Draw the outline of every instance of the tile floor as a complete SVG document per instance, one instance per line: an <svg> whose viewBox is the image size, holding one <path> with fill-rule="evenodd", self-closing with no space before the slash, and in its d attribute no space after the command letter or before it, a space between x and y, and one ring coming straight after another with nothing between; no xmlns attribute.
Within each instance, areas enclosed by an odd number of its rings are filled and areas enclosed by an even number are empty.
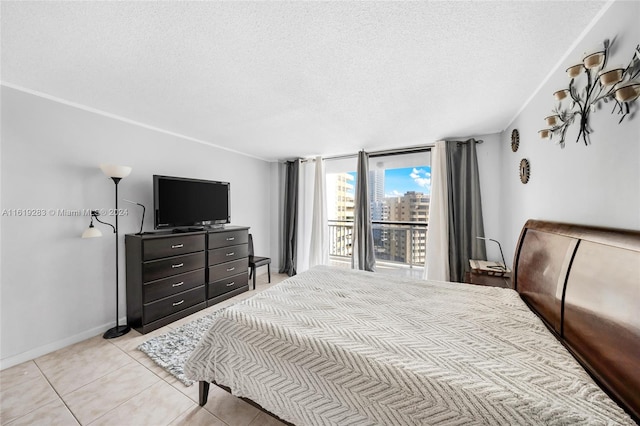
<svg viewBox="0 0 640 426"><path fill-rule="evenodd" d="M197 318L259 292L285 279L287 275L273 274L271 284L267 283L266 274L257 276L257 290L247 292L142 336L134 330L117 339L106 340L100 335L0 372L0 425L209 425L218 426L231 425L270 426L283 424L249 404L214 386L211 387L207 404L203 407L198 407L198 384L187 387L154 363L143 353L137 350L137 346L150 338L167 332Z"/></svg>

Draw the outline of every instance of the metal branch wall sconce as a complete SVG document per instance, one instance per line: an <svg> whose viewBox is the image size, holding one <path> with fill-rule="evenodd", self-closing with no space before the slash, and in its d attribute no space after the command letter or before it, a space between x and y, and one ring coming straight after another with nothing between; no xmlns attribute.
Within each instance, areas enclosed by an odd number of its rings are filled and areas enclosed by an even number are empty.
<svg viewBox="0 0 640 426"><path fill-rule="evenodd" d="M568 88L556 91L553 95L558 102L557 107L553 110L553 114L544 118L549 127L538 132L541 139L550 139L554 136L558 138L558 144L564 147L566 131L575 121L579 122L579 130L576 142L583 140L585 145L589 145L589 136L592 130L589 124L590 114L594 113L601 102L613 104L612 114L616 113L620 116L619 125L631 111L631 105L640 95L640 81L638 77L640 73L640 45L637 46L630 62L626 67L622 65L618 66L606 67L610 44L609 40L605 40L602 47L585 55L582 62L567 68L566 72L570 80Z"/></svg>

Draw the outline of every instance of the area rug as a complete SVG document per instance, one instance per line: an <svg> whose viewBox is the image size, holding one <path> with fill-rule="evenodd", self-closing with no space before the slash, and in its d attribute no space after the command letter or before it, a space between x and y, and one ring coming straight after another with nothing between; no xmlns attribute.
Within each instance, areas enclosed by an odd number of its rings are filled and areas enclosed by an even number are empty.
<svg viewBox="0 0 640 426"><path fill-rule="evenodd" d="M224 309L222 309L213 313L195 320L165 334L150 339L138 346L138 349L146 354L158 365L174 376L181 382L187 386L191 386L195 382L185 377L183 368L185 363L192 352L203 335L211 326L214 320Z"/></svg>

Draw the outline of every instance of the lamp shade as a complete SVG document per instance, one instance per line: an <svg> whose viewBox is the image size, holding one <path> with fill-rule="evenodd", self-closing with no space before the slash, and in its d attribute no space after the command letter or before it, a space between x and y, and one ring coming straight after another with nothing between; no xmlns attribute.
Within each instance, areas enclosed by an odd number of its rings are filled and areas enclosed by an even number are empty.
<svg viewBox="0 0 640 426"><path fill-rule="evenodd" d="M89 238L102 237L102 232L98 229L93 226L93 225L89 225L91 226L85 230L82 235L82 238Z"/></svg>
<svg viewBox="0 0 640 426"><path fill-rule="evenodd" d="M100 167L104 174L109 177L114 178L124 178L128 176L131 172L132 168L128 166L121 166L109 164L101 164Z"/></svg>

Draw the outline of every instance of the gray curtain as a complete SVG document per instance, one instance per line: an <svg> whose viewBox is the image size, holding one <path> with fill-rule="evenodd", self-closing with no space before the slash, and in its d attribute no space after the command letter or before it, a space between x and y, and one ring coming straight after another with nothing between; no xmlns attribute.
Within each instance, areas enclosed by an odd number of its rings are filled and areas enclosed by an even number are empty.
<svg viewBox="0 0 640 426"><path fill-rule="evenodd" d="M374 272L375 268L374 242L371 221L369 195L368 186L369 166L369 155L364 151L360 151L358 155L357 175L355 199L353 235L352 244L352 268Z"/></svg>
<svg viewBox="0 0 640 426"><path fill-rule="evenodd" d="M279 272L292 276L296 275L297 258L296 253L297 229L298 203L298 182L299 168L300 160L288 161L285 166L286 172L284 194L283 218L282 249L282 265Z"/></svg>
<svg viewBox="0 0 640 426"><path fill-rule="evenodd" d="M474 138L463 142L448 141L446 145L449 222L449 252L450 280L456 282L464 282L465 272L469 270L469 259L486 260L486 253L485 242L476 238L478 236L484 236L484 230L477 158L476 147L477 142Z"/></svg>

